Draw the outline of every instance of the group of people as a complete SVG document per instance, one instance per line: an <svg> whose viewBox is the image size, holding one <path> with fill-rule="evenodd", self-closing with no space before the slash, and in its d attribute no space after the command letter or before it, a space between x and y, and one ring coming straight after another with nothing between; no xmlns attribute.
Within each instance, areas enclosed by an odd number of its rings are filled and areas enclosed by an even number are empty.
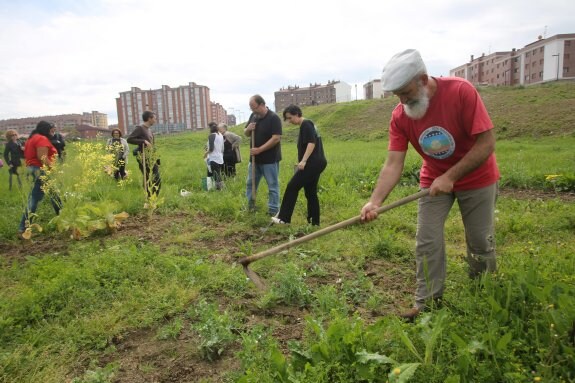
<svg viewBox="0 0 575 383"><path fill-rule="evenodd" d="M215 182L216 190L222 190L224 182L223 181L224 177L235 177L236 173L236 164L241 162L241 155L239 146L241 142L241 137L234 133L228 130L227 124L218 124L212 122L208 124L210 132L205 149L204 157L207 167L207 177L212 177Z"/></svg>
<svg viewBox="0 0 575 383"><path fill-rule="evenodd" d="M409 143L423 159L420 175L420 187L429 193L418 200L418 216L416 238L416 280L415 303L412 309L401 316L411 321L424 310L442 302L446 273L444 230L445 221L455 201L459 206L464 226L470 277L474 278L496 269L494 222L495 203L500 175L494 154L495 140L492 122L478 93L472 84L461 78L430 77L418 50L408 49L393 56L382 70L382 89L396 95L400 101L392 113L389 132L388 154L370 199L361 209L360 218L364 223L376 219L378 209L400 180ZM297 142L297 165L287 185L280 206L279 164L282 158L281 143L282 123L278 115L269 109L261 96L256 94L248 100L252 112L243 132L250 139L250 154L245 193L249 208L255 210L257 188L263 176L268 186L267 210L273 224L290 224L299 192L303 187L307 201L307 221L313 225L320 225L320 207L317 191L320 177L327 165L321 136L313 122L303 117L302 111L297 105L290 105L282 112L283 120L300 127ZM19 229L24 230L26 221L44 195L38 182L44 166L50 166L57 151L50 141L54 126L42 120L26 142L24 153L29 171L33 174L35 183ZM230 152L237 150L242 138L228 131L225 126L211 123L205 158L219 189L223 186L222 175L235 176L235 163L242 159ZM156 115L148 110L142 116L144 122L129 135L127 143L135 144L139 167L145 179L151 180L145 186L148 195L159 193L161 185L160 160L154 154L154 137L150 128L155 124ZM21 156L14 133L10 132L5 157L16 175ZM119 164L129 150L119 131L115 130L108 144L121 146L123 155L117 158ZM117 178L125 177L124 167L118 166ZM61 205L58 200L51 199L56 213Z"/></svg>

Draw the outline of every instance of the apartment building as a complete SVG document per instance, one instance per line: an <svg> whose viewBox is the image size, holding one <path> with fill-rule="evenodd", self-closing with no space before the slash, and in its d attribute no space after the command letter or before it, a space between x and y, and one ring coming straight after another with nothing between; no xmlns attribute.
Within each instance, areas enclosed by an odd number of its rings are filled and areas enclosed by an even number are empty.
<svg viewBox="0 0 575 383"><path fill-rule="evenodd" d="M116 102L118 117L118 127L124 134L128 134L138 125L142 123L141 117L144 111L149 110L156 112L157 122L153 129L154 132L159 134L177 132L188 130L196 130L205 129L212 118L210 91L208 87L191 82L187 85L174 88L164 85L159 89L142 90L133 86L130 91L120 92L120 97L116 98Z"/></svg>
<svg viewBox="0 0 575 383"><path fill-rule="evenodd" d="M575 79L575 33L571 34L560 34L547 38L540 37L535 41L518 50L514 48L510 51L498 52L487 55L483 54L477 58L472 55L469 62L450 70L450 76L462 77L477 85L492 85L496 86L515 85L526 85L566 79Z"/></svg>
<svg viewBox="0 0 575 383"><path fill-rule="evenodd" d="M382 89L381 79L375 79L363 85L364 95L364 99L377 99L382 98L384 97L384 93Z"/></svg>
<svg viewBox="0 0 575 383"><path fill-rule="evenodd" d="M66 133L70 131L75 130L80 126L84 125L88 125L103 129L108 129L107 121L107 114L96 111L84 112L80 114L67 114L47 116L30 117L24 118L0 120L0 130L4 131L10 129L14 129L21 135L28 135L36 126L39 121L43 120L54 123L58 128Z"/></svg>
<svg viewBox="0 0 575 383"><path fill-rule="evenodd" d="M227 124L227 113L223 106L218 103L212 102L211 103L211 121L215 122L218 124L222 123Z"/></svg>
<svg viewBox="0 0 575 383"><path fill-rule="evenodd" d="M289 86L286 88L282 88L278 91L274 92L274 103L276 112L281 113L288 105L292 104L300 106L315 105L321 104L347 102L351 101L351 86L345 82L333 80L324 85L316 83L314 84L310 83L309 87Z"/></svg>

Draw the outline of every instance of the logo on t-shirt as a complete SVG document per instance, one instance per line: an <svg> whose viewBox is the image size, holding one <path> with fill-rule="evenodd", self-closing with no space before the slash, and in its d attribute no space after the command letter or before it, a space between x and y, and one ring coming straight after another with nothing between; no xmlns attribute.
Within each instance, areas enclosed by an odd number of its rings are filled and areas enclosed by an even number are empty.
<svg viewBox="0 0 575 383"><path fill-rule="evenodd" d="M445 129L439 126L434 126L425 130L419 137L419 143L424 153L431 157L438 159L444 159L452 155L455 149L455 143L452 135Z"/></svg>

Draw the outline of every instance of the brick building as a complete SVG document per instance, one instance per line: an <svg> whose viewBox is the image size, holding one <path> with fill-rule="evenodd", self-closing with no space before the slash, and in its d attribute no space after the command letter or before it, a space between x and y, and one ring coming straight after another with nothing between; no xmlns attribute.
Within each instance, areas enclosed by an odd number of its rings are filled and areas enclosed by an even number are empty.
<svg viewBox="0 0 575 383"><path fill-rule="evenodd" d="M278 91L274 92L274 103L276 112L281 113L288 105L292 104L300 106L314 105L330 103L348 102L351 101L351 86L343 81L328 81L327 85L316 84L312 84L308 87L290 86L286 88L282 88Z"/></svg>
<svg viewBox="0 0 575 383"><path fill-rule="evenodd" d="M514 48L510 51L498 52L487 55L483 54L476 59L472 54L470 62L450 70L450 76L462 77L477 85L526 85L565 79L575 79L575 34L560 34L545 39L540 36L537 41L533 42L518 50Z"/></svg>
<svg viewBox="0 0 575 383"><path fill-rule="evenodd" d="M215 122L218 124L223 123L227 124L227 113L223 106L218 103L212 102L211 103L211 120L209 120Z"/></svg>
<svg viewBox="0 0 575 383"><path fill-rule="evenodd" d="M107 129L107 115L96 111L86 112L80 114L68 114L48 116L30 117L25 118L1 120L0 123L0 131L4 131L10 129L14 129L21 135L28 135L36 126L39 121L43 120L54 123L58 128L64 132L68 132L76 129L82 125L91 125L103 129Z"/></svg>
<svg viewBox="0 0 575 383"><path fill-rule="evenodd" d="M197 130L206 128L212 117L212 107L210 99L210 91L208 87L191 82L188 85L172 88L164 84L161 89L151 90L142 90L134 86L130 91L120 92L120 97L116 99L118 118L118 128L125 134L131 132L135 126L142 123L141 118L144 111L149 110L156 112L157 124L152 128L155 133L168 133L189 130Z"/></svg>

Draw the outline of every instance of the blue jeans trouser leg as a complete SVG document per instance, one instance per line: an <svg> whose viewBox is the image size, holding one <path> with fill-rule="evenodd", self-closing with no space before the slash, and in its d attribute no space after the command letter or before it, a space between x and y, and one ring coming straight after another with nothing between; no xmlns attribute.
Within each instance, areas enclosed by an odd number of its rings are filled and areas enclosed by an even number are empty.
<svg viewBox="0 0 575 383"><path fill-rule="evenodd" d="M279 166L279 162L268 164L255 164L255 180L256 192L262 177L264 177L268 186L268 213L274 215L279 211L280 204ZM252 199L251 182L251 172L252 163L250 162L248 169L248 175L246 185L246 196L251 208L253 203Z"/></svg>
<svg viewBox="0 0 575 383"><path fill-rule="evenodd" d="M26 230L26 222L31 223L33 214L36 212L39 203L41 202L45 195L44 191L42 189L42 182L41 177L44 173L37 167L29 167L28 170L32 176L34 181L33 187L29 196L27 206L21 220L19 227L19 231L22 232ZM50 196L50 200L55 212L58 216L62 204L60 198L56 195Z"/></svg>

